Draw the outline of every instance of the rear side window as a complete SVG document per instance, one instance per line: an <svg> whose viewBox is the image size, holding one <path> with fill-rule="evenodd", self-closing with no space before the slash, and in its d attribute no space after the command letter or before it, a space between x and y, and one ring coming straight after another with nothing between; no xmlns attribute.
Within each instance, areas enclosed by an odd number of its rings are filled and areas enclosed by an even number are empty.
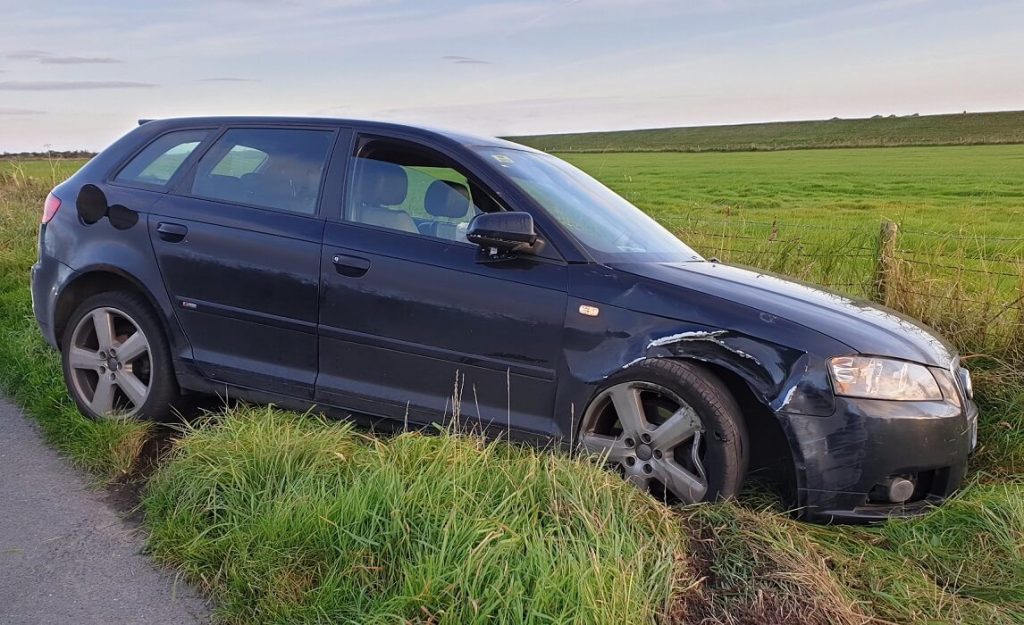
<svg viewBox="0 0 1024 625"><path fill-rule="evenodd" d="M210 130L184 130L168 133L157 138L131 160L115 177L115 182L132 183L161 187L166 185L189 156L209 134Z"/></svg>
<svg viewBox="0 0 1024 625"><path fill-rule="evenodd" d="M228 130L207 152L199 162L191 191L193 196L311 215L316 212L321 183L334 132L324 130L247 128Z"/></svg>

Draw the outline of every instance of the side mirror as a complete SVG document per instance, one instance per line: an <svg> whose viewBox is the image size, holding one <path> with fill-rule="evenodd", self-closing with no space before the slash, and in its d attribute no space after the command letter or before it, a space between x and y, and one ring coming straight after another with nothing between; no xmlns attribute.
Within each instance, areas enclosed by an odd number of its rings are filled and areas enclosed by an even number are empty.
<svg viewBox="0 0 1024 625"><path fill-rule="evenodd" d="M473 218L468 227L466 236L469 241L480 246L481 250L488 258L497 260L511 257L518 252L531 253L537 251L540 240L536 234L532 216L525 212L512 211L508 212L483 213Z"/></svg>

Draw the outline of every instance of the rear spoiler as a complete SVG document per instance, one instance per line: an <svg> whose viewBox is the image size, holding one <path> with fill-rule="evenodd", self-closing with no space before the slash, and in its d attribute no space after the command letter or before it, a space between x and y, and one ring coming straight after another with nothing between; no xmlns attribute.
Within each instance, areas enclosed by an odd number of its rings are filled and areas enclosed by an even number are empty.
<svg viewBox="0 0 1024 625"><path fill-rule="evenodd" d="M138 125L140 126L152 121L156 121L153 119L139 119L138 121Z"/></svg>

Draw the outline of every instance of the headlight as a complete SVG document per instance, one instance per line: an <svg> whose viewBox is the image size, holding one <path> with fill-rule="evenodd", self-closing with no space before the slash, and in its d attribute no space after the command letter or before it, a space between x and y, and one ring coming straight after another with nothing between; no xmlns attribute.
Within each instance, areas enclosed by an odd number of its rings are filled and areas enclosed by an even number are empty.
<svg viewBox="0 0 1024 625"><path fill-rule="evenodd" d="M835 357L829 363L837 395L877 399L915 401L942 400L943 396L939 386L929 369L922 365L891 359L867 357Z"/></svg>
<svg viewBox="0 0 1024 625"><path fill-rule="evenodd" d="M965 368L959 367L957 371L957 375L959 379L961 387L967 399L973 399L974 395L973 383L969 371Z"/></svg>

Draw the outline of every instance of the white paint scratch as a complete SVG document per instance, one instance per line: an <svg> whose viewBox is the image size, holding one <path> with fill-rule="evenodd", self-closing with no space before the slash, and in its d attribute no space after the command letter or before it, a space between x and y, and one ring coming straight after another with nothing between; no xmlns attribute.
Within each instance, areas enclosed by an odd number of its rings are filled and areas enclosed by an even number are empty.
<svg viewBox="0 0 1024 625"><path fill-rule="evenodd" d="M653 340L648 345L648 349L680 341L691 340L711 339L725 333L724 329L711 332L705 331L693 331L680 333Z"/></svg>
<svg viewBox="0 0 1024 625"><path fill-rule="evenodd" d="M796 389L796 384L788 390L779 409L784 409L789 404L793 397L795 393Z"/></svg>
<svg viewBox="0 0 1024 625"><path fill-rule="evenodd" d="M760 366L761 364L755 357L747 353L740 350L731 348L720 341L715 341L730 351L742 357L747 358L751 360L756 364Z"/></svg>
<svg viewBox="0 0 1024 625"><path fill-rule="evenodd" d="M645 355L641 357L637 358L623 365L622 369L625 369L629 367L642 361L646 360L646 359Z"/></svg>

